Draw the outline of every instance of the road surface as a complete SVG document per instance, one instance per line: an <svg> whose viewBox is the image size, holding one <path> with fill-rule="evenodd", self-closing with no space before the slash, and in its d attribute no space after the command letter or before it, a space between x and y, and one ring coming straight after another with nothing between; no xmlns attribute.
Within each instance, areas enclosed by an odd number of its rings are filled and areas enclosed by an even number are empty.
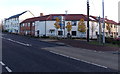
<svg viewBox="0 0 120 74"><path fill-rule="evenodd" d="M1 64L3 68L3 72L115 72L117 71L109 68L106 68L98 66L88 63L81 61L66 57L56 54L53 53L49 51L45 50L44 50L41 48L51 47L53 48L59 46L54 43L45 42L43 41L39 41L38 39L22 36L10 34L3 34L1 38L2 38L2 61L0 61L0 65Z"/></svg>

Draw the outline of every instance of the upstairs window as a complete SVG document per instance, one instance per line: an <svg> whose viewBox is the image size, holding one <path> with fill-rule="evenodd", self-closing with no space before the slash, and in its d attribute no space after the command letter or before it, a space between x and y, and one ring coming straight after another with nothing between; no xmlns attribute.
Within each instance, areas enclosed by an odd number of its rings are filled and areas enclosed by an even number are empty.
<svg viewBox="0 0 120 74"><path fill-rule="evenodd" d="M24 27L25 25L23 22L22 26Z"/></svg>
<svg viewBox="0 0 120 74"><path fill-rule="evenodd" d="M72 26L76 26L77 25L77 21L73 21L71 22Z"/></svg>
<svg viewBox="0 0 120 74"><path fill-rule="evenodd" d="M27 27L30 27L30 23L26 24L29 26Z"/></svg>
<svg viewBox="0 0 120 74"><path fill-rule="evenodd" d="M32 26L35 26L35 23L33 21Z"/></svg>
<svg viewBox="0 0 120 74"><path fill-rule="evenodd" d="M111 25L111 29L113 26L114 25Z"/></svg>

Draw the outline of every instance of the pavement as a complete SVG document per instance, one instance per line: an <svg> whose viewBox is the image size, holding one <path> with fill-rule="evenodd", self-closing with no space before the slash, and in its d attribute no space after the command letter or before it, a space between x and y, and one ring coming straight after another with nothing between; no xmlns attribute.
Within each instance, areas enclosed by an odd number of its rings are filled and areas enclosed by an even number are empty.
<svg viewBox="0 0 120 74"><path fill-rule="evenodd" d="M58 47L49 47L43 48L41 49L47 50L56 54L57 54L67 57L72 57L74 60L74 58L79 60L82 61L96 65L101 65L99 66L104 67L107 68L105 67L111 68L117 70L118 70L118 56L119 55L106 52L104 52L89 50L80 48L68 47L64 46L60 46Z"/></svg>
<svg viewBox="0 0 120 74"><path fill-rule="evenodd" d="M116 50L114 49L108 49L112 47L102 47L102 50L101 47L100 49L98 45L97 50L91 49L93 48L87 49L83 48L83 47L81 48L77 46L78 47L73 46L78 44L75 44L78 43L78 40L71 40L63 41L59 40L43 39L39 39L46 42L53 42L61 46L55 47L50 47L42 48L42 49L50 51L56 54L57 54L67 57L72 57L74 60L74 58L78 60L84 61L90 63L98 65L105 67L108 67L113 69L118 70L118 64L119 66L118 62L119 54L116 53L120 53ZM72 42L73 42L72 44L74 45L70 45L67 43ZM86 47L87 46L90 44L86 45L88 44L84 41ZM82 40L82 45L83 45L83 41ZM103 48L107 48L107 50L105 49ZM81 43L78 45L82 46L80 45Z"/></svg>

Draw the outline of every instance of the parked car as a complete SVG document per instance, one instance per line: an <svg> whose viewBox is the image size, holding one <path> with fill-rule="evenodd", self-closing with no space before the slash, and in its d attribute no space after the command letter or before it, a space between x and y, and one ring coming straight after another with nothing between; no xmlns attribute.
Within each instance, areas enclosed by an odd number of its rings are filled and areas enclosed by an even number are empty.
<svg viewBox="0 0 120 74"><path fill-rule="evenodd" d="M120 36L116 37L118 38L115 38L115 40L120 41Z"/></svg>

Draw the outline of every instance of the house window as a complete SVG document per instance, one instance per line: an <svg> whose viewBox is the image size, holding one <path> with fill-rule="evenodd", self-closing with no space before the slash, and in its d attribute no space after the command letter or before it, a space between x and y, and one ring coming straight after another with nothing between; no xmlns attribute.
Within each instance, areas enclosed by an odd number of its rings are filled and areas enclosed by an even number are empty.
<svg viewBox="0 0 120 74"><path fill-rule="evenodd" d="M20 25L22 26L20 27L24 27L24 23Z"/></svg>
<svg viewBox="0 0 120 74"><path fill-rule="evenodd" d="M72 36L76 36L76 31L72 31Z"/></svg>
<svg viewBox="0 0 120 74"><path fill-rule="evenodd" d="M72 21L72 26L76 26L77 25L77 21Z"/></svg>
<svg viewBox="0 0 120 74"><path fill-rule="evenodd" d="M107 37L108 36L108 32L106 32Z"/></svg>
<svg viewBox="0 0 120 74"><path fill-rule="evenodd" d="M111 27L112 29L112 24Z"/></svg>
<svg viewBox="0 0 120 74"><path fill-rule="evenodd" d="M114 28L116 28L116 25L114 25Z"/></svg>
<svg viewBox="0 0 120 74"><path fill-rule="evenodd" d="M115 34L118 35L118 32Z"/></svg>
<svg viewBox="0 0 120 74"><path fill-rule="evenodd" d="M29 26L27 27L30 27L30 23L26 24Z"/></svg>
<svg viewBox="0 0 120 74"><path fill-rule="evenodd" d="M33 21L32 26L35 26L35 23Z"/></svg>
<svg viewBox="0 0 120 74"><path fill-rule="evenodd" d="M63 35L63 31L58 31L58 35Z"/></svg>
<svg viewBox="0 0 120 74"><path fill-rule="evenodd" d="M96 30L96 35L98 35L98 32Z"/></svg>
<svg viewBox="0 0 120 74"><path fill-rule="evenodd" d="M25 23L25 27L27 27L27 25L29 24Z"/></svg>

